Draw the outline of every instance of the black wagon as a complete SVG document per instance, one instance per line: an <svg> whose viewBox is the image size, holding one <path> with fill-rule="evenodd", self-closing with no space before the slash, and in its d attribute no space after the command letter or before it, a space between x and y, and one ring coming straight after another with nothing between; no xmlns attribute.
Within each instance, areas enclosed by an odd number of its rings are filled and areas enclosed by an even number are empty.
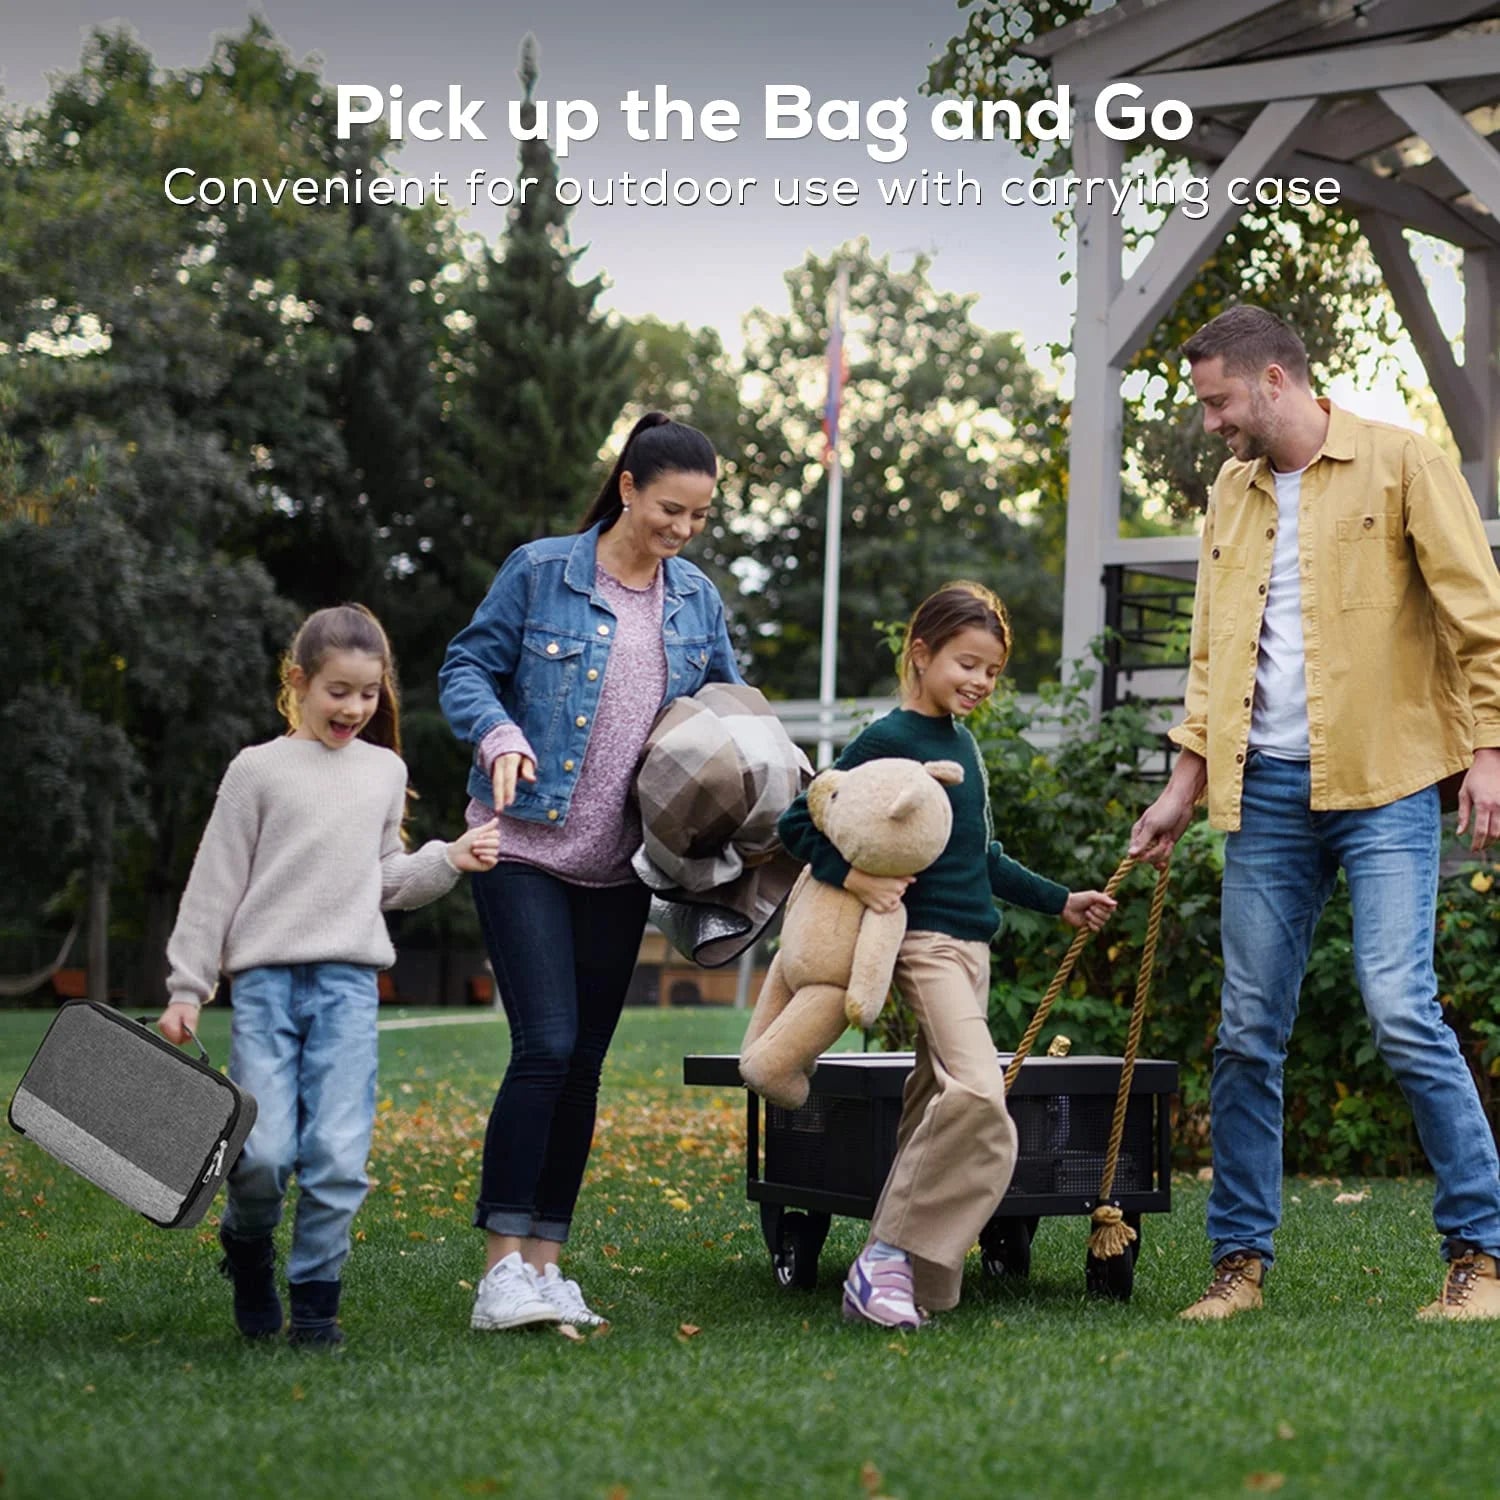
<svg viewBox="0 0 1500 1500"><path fill-rule="evenodd" d="M747 1196L760 1205L762 1228L777 1280L787 1289L815 1286L819 1257L834 1214L870 1220L894 1157L902 1089L914 1063L913 1053L826 1053L819 1060L806 1104L793 1110L766 1103L747 1089ZM1096 1206L1123 1061L1112 1057L1027 1057L1006 1099L1019 1136L1016 1170L1004 1198L979 1238L983 1266L990 1274L1023 1277L1029 1274L1032 1238L1044 1216L1088 1215ZM1170 1212L1170 1103L1178 1085L1175 1061L1136 1060L1111 1198L1138 1237L1125 1254L1109 1259L1087 1258L1086 1279L1090 1292L1124 1301L1131 1296L1143 1214ZM741 1086L737 1055L701 1054L684 1058L684 1083L720 1087Z"/></svg>

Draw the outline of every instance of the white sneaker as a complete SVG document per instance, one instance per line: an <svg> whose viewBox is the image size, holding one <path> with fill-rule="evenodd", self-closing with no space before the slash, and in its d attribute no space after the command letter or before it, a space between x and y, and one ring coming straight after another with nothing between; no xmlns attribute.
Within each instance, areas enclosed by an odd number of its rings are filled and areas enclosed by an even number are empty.
<svg viewBox="0 0 1500 1500"><path fill-rule="evenodd" d="M475 1330L500 1330L536 1324L556 1323L561 1320L558 1310L538 1294L530 1272L518 1252L512 1252L495 1265L484 1277L478 1287L470 1325Z"/></svg>
<svg viewBox="0 0 1500 1500"><path fill-rule="evenodd" d="M543 1273L527 1265L534 1289L538 1295L556 1311L561 1321L576 1326L598 1327L607 1325L608 1319L594 1312L586 1305L577 1281L564 1278L556 1264L550 1264Z"/></svg>

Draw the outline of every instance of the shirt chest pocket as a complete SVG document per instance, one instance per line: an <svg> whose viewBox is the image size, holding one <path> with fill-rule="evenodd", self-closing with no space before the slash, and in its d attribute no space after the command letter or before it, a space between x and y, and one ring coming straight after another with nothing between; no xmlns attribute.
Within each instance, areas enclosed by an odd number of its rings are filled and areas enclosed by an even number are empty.
<svg viewBox="0 0 1500 1500"><path fill-rule="evenodd" d="M516 693L521 703L532 706L555 706L565 700L578 681L583 663L584 643L577 639L544 630L527 630L523 637L515 682Z"/></svg>
<svg viewBox="0 0 1500 1500"><path fill-rule="evenodd" d="M1343 610L1398 608L1410 582L1412 563L1401 515L1375 512L1338 519L1338 557L1340 602Z"/></svg>
<svg viewBox="0 0 1500 1500"><path fill-rule="evenodd" d="M1210 639L1230 634L1237 622L1245 580L1246 550L1243 544L1216 543L1211 547L1208 561L1209 619Z"/></svg>

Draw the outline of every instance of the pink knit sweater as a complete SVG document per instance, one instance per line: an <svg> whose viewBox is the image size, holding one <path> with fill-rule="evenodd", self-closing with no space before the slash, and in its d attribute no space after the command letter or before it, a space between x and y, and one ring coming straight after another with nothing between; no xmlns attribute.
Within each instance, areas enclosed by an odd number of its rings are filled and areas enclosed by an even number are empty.
<svg viewBox="0 0 1500 1500"><path fill-rule="evenodd" d="M596 586L618 617L597 710L567 818L558 823L538 823L501 815L501 861L528 863L577 885L600 887L633 882L629 861L641 842L641 824L633 793L634 771L666 690L667 666L662 634L663 579L660 567L653 583L645 589L629 588L597 565ZM500 755L517 752L536 760L536 754L517 725L505 724L487 734L475 756L487 776ZM476 799L470 802L466 819L471 827L493 818L494 808Z"/></svg>

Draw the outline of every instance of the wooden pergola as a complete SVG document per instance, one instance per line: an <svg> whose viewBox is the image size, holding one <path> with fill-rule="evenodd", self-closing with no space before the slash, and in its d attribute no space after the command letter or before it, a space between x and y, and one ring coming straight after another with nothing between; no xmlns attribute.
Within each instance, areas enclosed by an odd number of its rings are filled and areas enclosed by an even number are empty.
<svg viewBox="0 0 1500 1500"><path fill-rule="evenodd" d="M1077 305L1063 637L1064 661L1079 661L1105 624L1105 569L1192 577L1197 539L1120 537L1123 369L1242 212L1226 194L1232 178L1289 177L1334 178L1369 242L1455 440L1493 546L1500 547L1497 493L1500 422L1500 370L1495 359L1500 300L1500 4L1493 0L1125 0L1051 33L1025 50L1050 68L1054 85L1069 84L1075 109L1074 168L1079 177L1121 178L1124 146L1106 137L1093 121L1096 94L1115 80L1138 85L1141 106L1177 99L1193 110L1194 130L1178 146L1211 173L1209 212L1195 220L1174 209L1128 280L1122 272L1122 223L1105 202L1077 209ZM1462 362L1440 328L1404 233L1408 228L1447 241L1460 250L1466 309Z"/></svg>

